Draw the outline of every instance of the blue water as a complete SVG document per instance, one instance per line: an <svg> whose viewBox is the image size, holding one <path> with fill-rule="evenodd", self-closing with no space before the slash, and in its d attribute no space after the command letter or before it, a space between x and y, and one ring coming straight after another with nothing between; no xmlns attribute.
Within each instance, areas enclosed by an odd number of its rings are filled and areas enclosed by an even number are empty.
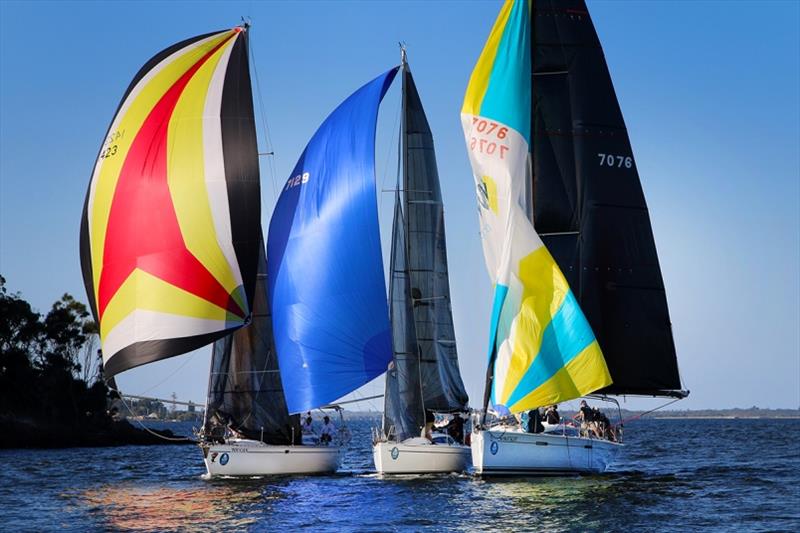
<svg viewBox="0 0 800 533"><path fill-rule="evenodd" d="M11 531L71 531L128 530L161 531L290 531L301 527L317 531L671 531L800 531L800 420L640 420L626 426L626 445L611 473L601 476L573 478L482 480L466 475L453 475L383 479L373 475L368 422L361 420L350 425L354 438L341 474L334 476L236 480L205 480L200 450L193 446L163 446L52 450L0 450L0 529Z"/></svg>

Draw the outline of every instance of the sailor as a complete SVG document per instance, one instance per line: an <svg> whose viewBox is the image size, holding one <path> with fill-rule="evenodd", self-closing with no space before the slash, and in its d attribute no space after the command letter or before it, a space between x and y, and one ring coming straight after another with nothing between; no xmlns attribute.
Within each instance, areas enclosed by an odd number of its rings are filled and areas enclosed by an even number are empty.
<svg viewBox="0 0 800 533"><path fill-rule="evenodd" d="M330 417L326 415L323 419L323 425L321 430L320 439L320 444L327 444L331 443L336 432L335 425L331 422Z"/></svg>
<svg viewBox="0 0 800 533"><path fill-rule="evenodd" d="M301 431L303 435L309 435L313 434L313 421L309 411L306 416L301 425Z"/></svg>
<svg viewBox="0 0 800 533"><path fill-rule="evenodd" d="M545 430L542 424L542 418L540 410L538 408L528 411L528 424L527 429L528 433L541 433Z"/></svg>
<svg viewBox="0 0 800 533"><path fill-rule="evenodd" d="M545 420L548 424L552 425L556 425L560 423L560 415L557 410L559 406L555 405L551 405L546 409L545 414Z"/></svg>
<svg viewBox="0 0 800 533"><path fill-rule="evenodd" d="M451 420L445 428L448 434L459 444L463 444L464 440L464 421L460 413L455 413Z"/></svg>
<svg viewBox="0 0 800 533"><path fill-rule="evenodd" d="M590 429L594 432L593 422L594 420L594 413L585 400L581 400L579 412L572 418L581 422L580 433L583 436L587 436Z"/></svg>
<svg viewBox="0 0 800 533"><path fill-rule="evenodd" d="M422 429L421 433L421 437L427 439L431 441L433 440L432 435L432 430L434 426L435 420L435 416L433 412L429 410L425 410L425 424Z"/></svg>

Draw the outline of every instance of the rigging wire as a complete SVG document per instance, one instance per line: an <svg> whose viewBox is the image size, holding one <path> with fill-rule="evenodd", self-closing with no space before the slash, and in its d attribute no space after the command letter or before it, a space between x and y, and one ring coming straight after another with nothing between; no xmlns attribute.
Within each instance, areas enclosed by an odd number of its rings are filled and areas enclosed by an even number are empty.
<svg viewBox="0 0 800 533"><path fill-rule="evenodd" d="M193 358L197 352L196 350L189 355L183 363L166 376L160 381L141 392L137 395L144 396L149 392L158 387L167 381L171 378L178 372L184 368Z"/></svg>
<svg viewBox="0 0 800 533"><path fill-rule="evenodd" d="M256 87L256 91L260 114L262 121L262 133L267 146L267 151L265 155L268 155L268 170L270 175L272 188L273 197L272 206L276 204L278 195L276 181L275 162L274 147L269 132L270 131L264 105L259 75L254 52L254 46L250 45L250 57L252 64L255 77Z"/></svg>
<svg viewBox="0 0 800 533"><path fill-rule="evenodd" d="M134 421L136 421L142 429L151 434L164 440L179 442L194 442L193 440L187 437L169 437L152 430L146 426L138 419L134 418ZM123 394L118 390L116 388L108 387L112 391L116 392L121 402L132 416L136 416L128 404L124 399Z"/></svg>

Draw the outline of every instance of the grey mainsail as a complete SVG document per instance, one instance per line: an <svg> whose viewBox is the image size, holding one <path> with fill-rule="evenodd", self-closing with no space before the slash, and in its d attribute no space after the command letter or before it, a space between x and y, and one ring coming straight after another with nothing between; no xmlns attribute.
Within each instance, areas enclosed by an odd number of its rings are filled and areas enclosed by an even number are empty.
<svg viewBox="0 0 800 533"><path fill-rule="evenodd" d="M214 343L213 347L206 415L203 430L205 437L212 440L222 437L227 426L245 437L263 441L270 444L301 444L301 436L298 415L290 416L286 407L274 344L267 286L267 264L262 241L260 251L251 323Z"/></svg>
<svg viewBox="0 0 800 533"><path fill-rule="evenodd" d="M397 441L417 435L424 424L426 411L453 412L466 410L468 399L459 370L450 299L443 209L432 135L411 72L404 62L403 75L402 161L403 175L403 203L397 191L392 237L390 297L394 355L393 365L387 373L384 424L384 433L388 435L393 427Z"/></svg>
<svg viewBox="0 0 800 533"><path fill-rule="evenodd" d="M666 297L647 207L625 124L598 38L583 0L538 0L533 3L532 62L533 207L535 228L565 275L603 351L613 382L604 393L683 396Z"/></svg>
<svg viewBox="0 0 800 533"><path fill-rule="evenodd" d="M443 208L433 138L411 71L406 65L403 71L403 194L410 278L417 339L420 351L420 378L425 409L441 412L462 411L467 407L468 399L459 370L451 307Z"/></svg>

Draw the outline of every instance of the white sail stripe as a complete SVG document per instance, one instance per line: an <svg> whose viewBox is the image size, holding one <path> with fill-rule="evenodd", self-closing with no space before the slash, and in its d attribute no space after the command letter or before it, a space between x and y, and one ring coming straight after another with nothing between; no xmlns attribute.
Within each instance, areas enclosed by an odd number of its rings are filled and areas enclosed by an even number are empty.
<svg viewBox="0 0 800 533"><path fill-rule="evenodd" d="M136 309L116 325L105 337L102 342L104 365L119 351L137 342L162 340L199 335L216 332L225 329L226 321L204 319L140 309Z"/></svg>
<svg viewBox="0 0 800 533"><path fill-rule="evenodd" d="M219 32L198 41L180 49L171 54L148 71L137 83L122 103L109 128L107 135L116 131L120 122L125 115L132 104L146 85L166 66L179 57L187 53L217 37L223 32ZM88 206L87 212L91 220L93 208L96 185L96 179L100 172L104 160L98 156L90 182ZM92 237L91 233L93 224L89 223L88 227L90 243ZM101 147L105 145L106 139L104 138Z"/></svg>
<svg viewBox="0 0 800 533"><path fill-rule="evenodd" d="M517 261L543 245L525 215L526 204L524 179L527 171L528 147L527 141L515 130L500 123L492 133L478 132L474 125L483 121L498 122L484 117L462 114L461 118L478 197L481 236L487 268L492 282L508 286L510 273L516 271ZM494 184L493 196L496 202L496 212L490 208L488 198L480 191L486 187L483 182L483 176L489 176ZM505 128L506 132L503 139L499 139L496 132ZM470 146L472 138L476 139L475 147L471 150ZM490 145L494 146L491 154L487 153ZM518 243L528 243L526 247L520 247ZM523 234L531 239L519 239ZM487 150L482 151L480 146L486 146Z"/></svg>
<svg viewBox="0 0 800 533"><path fill-rule="evenodd" d="M224 161L220 115L224 83L229 59L233 49L233 42L225 49L212 77L204 106L203 125L204 168L206 187L218 244L238 285L243 285L242 277L233 245ZM245 302L249 308L251 302ZM241 34L235 38L241 38Z"/></svg>

